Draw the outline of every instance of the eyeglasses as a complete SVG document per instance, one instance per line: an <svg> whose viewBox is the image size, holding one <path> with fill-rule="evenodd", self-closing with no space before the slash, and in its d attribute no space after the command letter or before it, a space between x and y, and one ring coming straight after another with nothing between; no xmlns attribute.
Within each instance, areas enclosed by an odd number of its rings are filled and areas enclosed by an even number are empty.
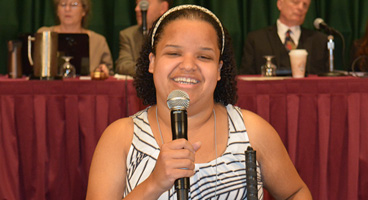
<svg viewBox="0 0 368 200"><path fill-rule="evenodd" d="M83 5L77 2L72 2L68 4L69 3L64 2L60 2L59 5L60 7L65 8L69 5L70 8L73 9L74 9L80 6L81 5Z"/></svg>

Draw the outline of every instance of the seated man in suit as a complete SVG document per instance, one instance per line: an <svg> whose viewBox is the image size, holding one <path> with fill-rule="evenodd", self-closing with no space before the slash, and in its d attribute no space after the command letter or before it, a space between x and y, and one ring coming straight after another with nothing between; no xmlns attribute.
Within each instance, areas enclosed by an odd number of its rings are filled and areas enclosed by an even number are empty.
<svg viewBox="0 0 368 200"><path fill-rule="evenodd" d="M140 0L137 0L135 9L136 15L137 25L132 26L120 31L120 36L119 56L115 64L115 69L116 73L126 75L135 76L135 65L139 55L144 38L143 34L142 25L142 19L141 10L139 6ZM162 14L168 10L171 4L172 0L148 0L149 6L147 12L147 30L149 30L155 20L159 18Z"/></svg>
<svg viewBox="0 0 368 200"><path fill-rule="evenodd" d="M277 0L277 6L280 12L279 17L275 25L270 26L263 29L248 33L243 52L242 62L240 70L240 74L261 74L261 66L265 64L266 60L263 56L267 55L271 55L275 56L272 61L277 67L276 75L291 75L291 69L289 56L288 54L290 50L295 48L300 49L306 49L308 53L306 68L306 72L310 74L317 74L329 71L328 70L328 60L327 37L325 34L312 30L301 27L303 23L310 4L312 0Z"/></svg>

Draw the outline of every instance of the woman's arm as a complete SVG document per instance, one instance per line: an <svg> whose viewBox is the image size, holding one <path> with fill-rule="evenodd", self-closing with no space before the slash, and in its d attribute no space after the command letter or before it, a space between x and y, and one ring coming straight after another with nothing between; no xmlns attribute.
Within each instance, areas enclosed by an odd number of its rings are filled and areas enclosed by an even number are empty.
<svg viewBox="0 0 368 200"><path fill-rule="evenodd" d="M249 111L242 110L243 115L251 145L257 152L257 159L261 167L262 177L264 182L264 186L271 194L275 199L300 199L307 200L312 199L311 193L306 185L300 177L295 168L278 134L270 124L257 115Z"/></svg>
<svg viewBox="0 0 368 200"><path fill-rule="evenodd" d="M129 150L132 139L133 131L133 122L131 118L125 118L117 121L112 124L105 130L96 147L93 157L90 169L86 200L109 199L122 199L125 188L126 166L126 157Z"/></svg>

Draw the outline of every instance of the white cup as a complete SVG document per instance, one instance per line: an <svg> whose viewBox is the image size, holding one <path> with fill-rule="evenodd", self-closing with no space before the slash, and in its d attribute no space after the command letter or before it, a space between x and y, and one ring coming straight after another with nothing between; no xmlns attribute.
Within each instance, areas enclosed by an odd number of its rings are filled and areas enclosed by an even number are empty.
<svg viewBox="0 0 368 200"><path fill-rule="evenodd" d="M293 78L301 78L305 77L306 64L308 52L304 49L294 49L289 52L290 61L291 65L292 75Z"/></svg>

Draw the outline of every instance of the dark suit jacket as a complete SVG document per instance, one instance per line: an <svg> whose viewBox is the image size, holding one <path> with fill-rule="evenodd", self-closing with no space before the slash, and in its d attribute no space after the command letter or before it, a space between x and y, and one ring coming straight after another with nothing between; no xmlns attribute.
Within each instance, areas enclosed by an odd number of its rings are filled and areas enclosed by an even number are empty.
<svg viewBox="0 0 368 200"><path fill-rule="evenodd" d="M291 74L291 68L289 56L277 33L277 26L273 25L266 28L249 33L244 47L242 60L240 74L261 74L261 66L265 64L266 60L263 56L268 55L274 55L273 62L277 67L278 72L282 71ZM317 74L325 72L328 72L328 55L329 53L327 47L327 35L317 31L301 28L301 34L297 48L298 49L306 49L308 53L306 68L306 72L310 74Z"/></svg>
<svg viewBox="0 0 368 200"><path fill-rule="evenodd" d="M141 26L137 25L136 25L129 27L121 31L120 32L119 39L120 43L119 48L119 57L116 61L115 65L115 69L116 73L127 75L135 76L135 68L136 62L140 55L140 53L143 43L144 37L143 35Z"/></svg>

